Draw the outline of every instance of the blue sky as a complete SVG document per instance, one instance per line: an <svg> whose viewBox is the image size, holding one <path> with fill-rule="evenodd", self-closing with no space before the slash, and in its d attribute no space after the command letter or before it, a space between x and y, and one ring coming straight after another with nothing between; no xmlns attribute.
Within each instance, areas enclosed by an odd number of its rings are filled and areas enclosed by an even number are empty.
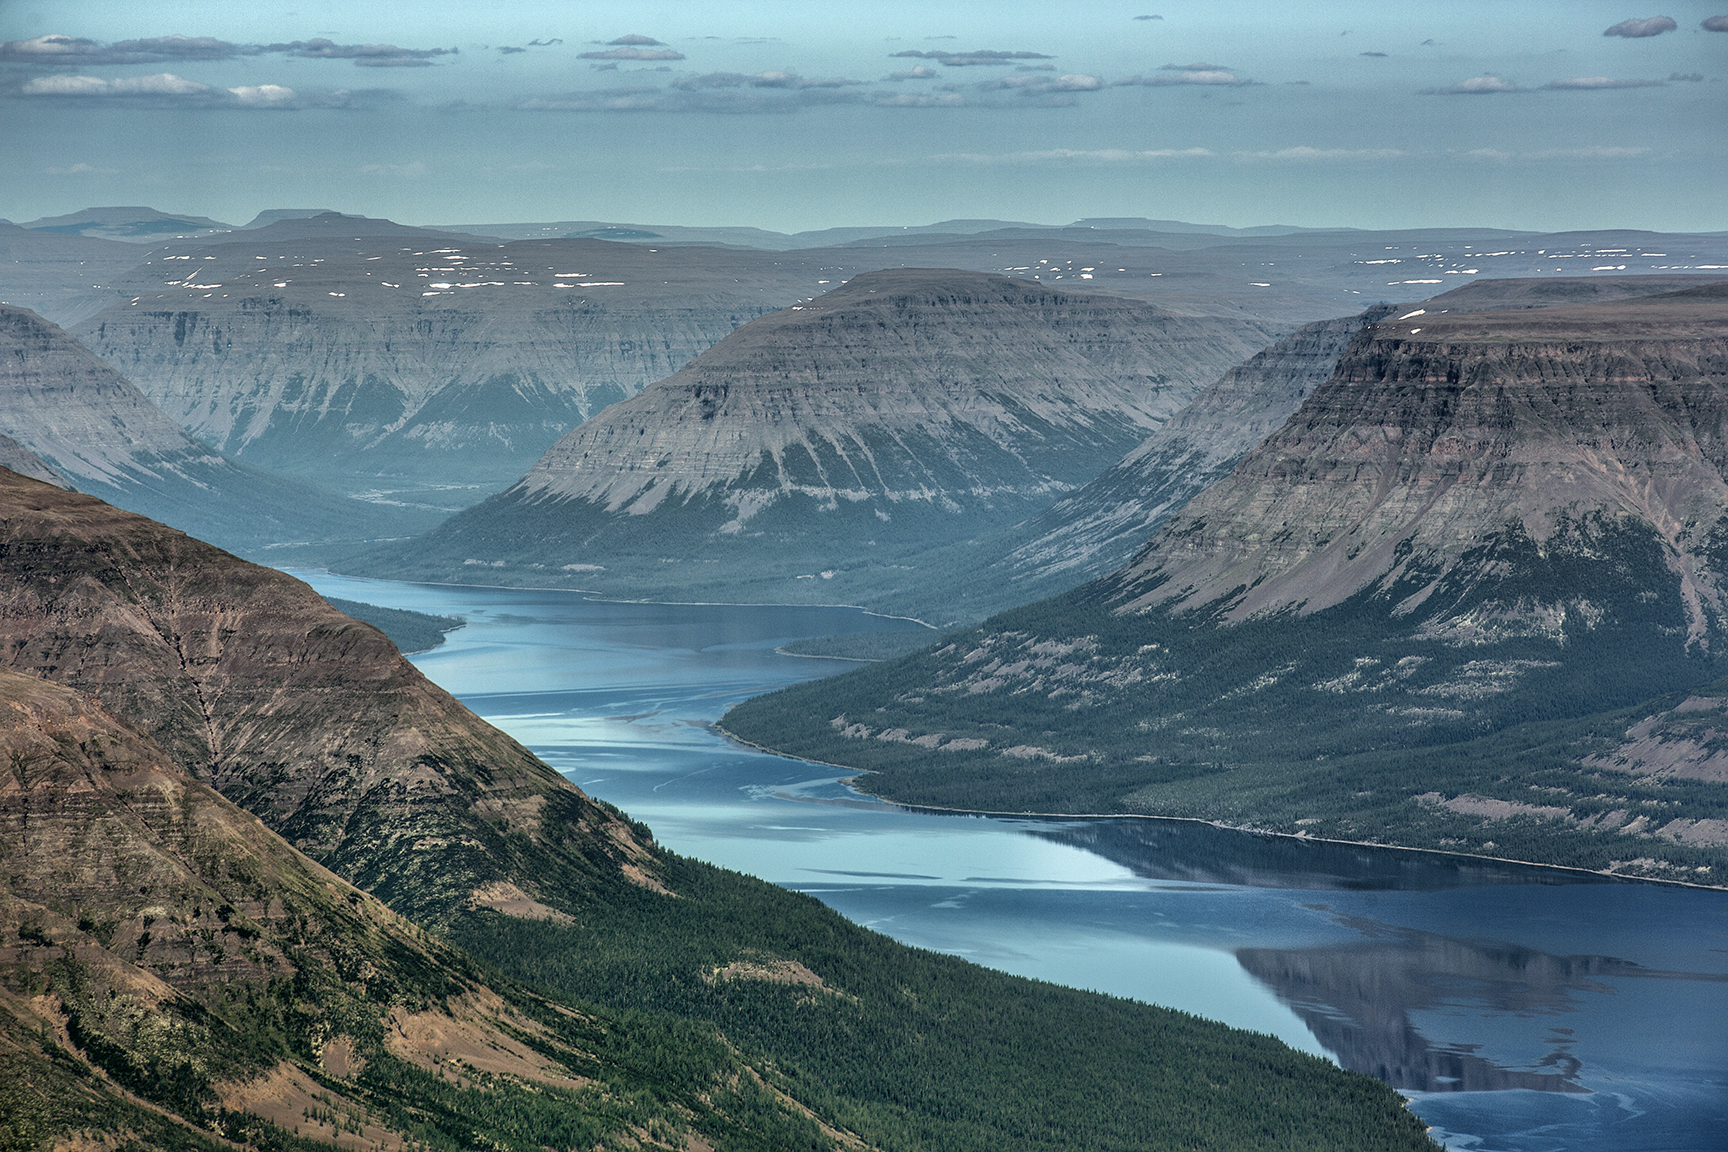
<svg viewBox="0 0 1728 1152"><path fill-rule="evenodd" d="M1046 3L629 3L550 0L516 3L119 3L108 0L0 0L0 216L21 221L96 204L144 204L241 223L263 208L324 206L418 223L588 219L795 229L985 217L1059 223L1090 216L1144 216L1241 225L1728 229L1728 29L1728 0L1637 10L1618 0L1271 3L1243 0Z"/></svg>

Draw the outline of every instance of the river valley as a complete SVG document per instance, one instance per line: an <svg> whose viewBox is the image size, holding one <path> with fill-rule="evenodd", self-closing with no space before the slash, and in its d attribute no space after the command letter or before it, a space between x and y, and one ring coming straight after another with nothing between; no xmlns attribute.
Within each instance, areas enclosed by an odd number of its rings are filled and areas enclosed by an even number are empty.
<svg viewBox="0 0 1728 1152"><path fill-rule="evenodd" d="M781 656L775 648L800 637L919 627L845 608L639 604L591 600L578 593L395 583L295 571L324 595L460 618L468 625L414 661L430 677L587 790L650 825L663 846L814 895L852 919L903 941L1027 976L1166 1005L1263 1032L1394 1084L1449 1147L1484 1152L1701 1152L1721 1146L1728 1107L1728 892L1609 881L1575 873L1447 856L1276 839L1163 820L994 818L926 813L876 802L841 783L837 770L745 749L713 731L713 720L748 696L851 667L846 661Z"/></svg>

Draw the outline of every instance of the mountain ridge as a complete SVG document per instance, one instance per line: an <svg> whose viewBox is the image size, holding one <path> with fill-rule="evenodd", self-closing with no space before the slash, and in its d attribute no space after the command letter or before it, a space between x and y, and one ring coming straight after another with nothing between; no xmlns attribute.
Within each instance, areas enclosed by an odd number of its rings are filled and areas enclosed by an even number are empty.
<svg viewBox="0 0 1728 1152"><path fill-rule="evenodd" d="M554 444L515 486L418 540L343 562L356 571L410 571L425 579L475 578L686 596L803 601L838 597L903 611L907 587L932 597L953 566L920 560L920 548L981 536L1038 509L1053 496L1084 483L1157 427L1217 373L1270 335L1254 324L1179 316L1138 301L1050 289L1025 279L948 269L896 269L858 275L838 289L747 324L666 379L584 423Z"/></svg>

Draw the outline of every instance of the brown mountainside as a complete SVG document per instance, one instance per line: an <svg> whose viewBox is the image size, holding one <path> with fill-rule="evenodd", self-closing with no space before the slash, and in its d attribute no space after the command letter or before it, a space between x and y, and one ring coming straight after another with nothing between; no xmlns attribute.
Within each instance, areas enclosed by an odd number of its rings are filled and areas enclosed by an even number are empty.
<svg viewBox="0 0 1728 1152"><path fill-rule="evenodd" d="M1690 631L1697 639L1723 624L1722 592L1712 536L1728 508L1728 284L1626 301L1511 312L1430 314L1418 308L1369 328L1340 363L1336 375L1275 435L1239 464L1229 483L1203 492L1116 578L1133 593L1130 609L1168 601L1195 608L1229 596L1231 620L1292 607L1308 614L1340 603L1371 584L1396 582L1406 571L1428 571L1432 583L1399 605L1398 614L1415 613L1467 548L1511 523L1540 545L1562 525L1594 513L1650 524L1659 532L1684 589ZM1438 632L1473 632L1481 621L1462 617L1429 625Z"/></svg>
<svg viewBox="0 0 1728 1152"><path fill-rule="evenodd" d="M161 742L180 766L258 815L305 852L404 910L434 916L464 901L528 900L510 886L541 869L548 883L565 883L647 859L630 828L424 678L377 630L338 613L304 585L136 515L8 473L0 473L0 569L6 577L0 609L0 637L7 666L85 691ZM544 819L586 834L552 843L538 835Z"/></svg>

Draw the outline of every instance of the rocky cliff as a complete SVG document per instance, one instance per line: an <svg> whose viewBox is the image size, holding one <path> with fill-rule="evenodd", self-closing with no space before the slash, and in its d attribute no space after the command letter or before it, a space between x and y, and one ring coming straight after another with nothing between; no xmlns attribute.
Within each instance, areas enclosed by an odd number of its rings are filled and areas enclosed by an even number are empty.
<svg viewBox="0 0 1728 1152"><path fill-rule="evenodd" d="M0 431L52 468L62 481L133 510L206 535L236 549L259 549L286 541L362 540L400 526L427 522L431 514L409 510L392 513L233 461L189 436L128 381L59 328L26 309L0 306Z"/></svg>
<svg viewBox="0 0 1728 1152"><path fill-rule="evenodd" d="M1345 839L1371 839L1658 875L1717 876L1728 864L1728 830L1713 822L1723 797L1707 771L1639 775L1637 745L1669 713L1722 674L1728 639L1723 600L1728 504L1728 285L1604 303L1474 314L1413 308L1363 329L1336 369L1280 430L1170 520L1128 567L1062 598L1008 613L932 652L742 705L725 722L748 739L829 761L876 769L885 795L960 806L1187 815Z"/></svg>
<svg viewBox="0 0 1728 1152"><path fill-rule="evenodd" d="M1087 480L1162 423L1208 381L1266 337L1254 324L1173 315L1137 301L1048 290L1024 280L951 270L912 269L865 274L805 305L795 305L742 328L673 376L578 427L552 447L516 486L425 537L367 562L445 579L455 576L735 599L812 599L901 603L962 575L954 564L933 562L920 553L1012 523Z"/></svg>
<svg viewBox="0 0 1728 1152"><path fill-rule="evenodd" d="M136 382L165 412L201 438L246 461L294 474L328 478L353 490L462 484L500 487L515 479L568 428L682 366L745 321L819 290L805 268L782 269L770 254L708 249L659 252L644 247L587 240L498 243L401 228L381 235L375 221L340 232L314 221L285 221L204 247L155 253L117 288L117 301L78 327L77 336Z"/></svg>
<svg viewBox="0 0 1728 1152"><path fill-rule="evenodd" d="M1328 380L1356 332L1391 313L1391 306L1379 306L1356 316L1308 324L1224 374L1134 450L1080 490L1059 500L1015 530L1023 541L991 568L1005 581L1014 602L1023 603L1102 575L1129 561L1155 530L1196 494L1228 475L1238 459L1278 429L1316 387Z"/></svg>

